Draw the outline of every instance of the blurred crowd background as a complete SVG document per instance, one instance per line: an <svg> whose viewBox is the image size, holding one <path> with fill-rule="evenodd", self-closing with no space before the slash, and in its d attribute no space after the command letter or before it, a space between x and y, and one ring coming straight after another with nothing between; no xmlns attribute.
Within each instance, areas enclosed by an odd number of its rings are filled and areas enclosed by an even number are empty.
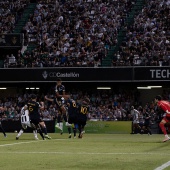
<svg viewBox="0 0 170 170"><path fill-rule="evenodd" d="M24 44L23 48L18 50L15 54L7 53L4 57L4 67L8 68L9 67L99 67L103 65L103 62L109 58L108 66L169 66L170 50L170 0L37 0L32 3L27 0L14 0L6 1L2 0L0 3L0 34L12 33L17 31L24 34ZM25 16L26 21L20 31L18 29L18 25ZM32 8L33 12L26 15L28 8Z"/></svg>

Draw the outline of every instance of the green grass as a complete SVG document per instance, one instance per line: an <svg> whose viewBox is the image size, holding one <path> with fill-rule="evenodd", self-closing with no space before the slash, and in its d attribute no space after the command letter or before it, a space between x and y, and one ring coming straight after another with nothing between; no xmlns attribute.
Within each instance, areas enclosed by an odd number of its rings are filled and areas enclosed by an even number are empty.
<svg viewBox="0 0 170 170"><path fill-rule="evenodd" d="M83 139L68 139L68 134L61 135L57 133L49 134L53 139L44 141L40 139L39 141L35 141L32 133L26 133L21 136L19 140L15 140L16 133L7 133L8 137L4 138L2 134L0 134L0 169L7 170L40 170L38 169L55 170L65 169L74 170L95 170L99 169L104 170L153 170L156 168L169 161L170 152L169 151L170 145L170 141L163 143L162 142L164 136L162 134L158 135L158 134L150 136L146 135L117 134L85 134ZM170 170L170 167L165 168Z"/></svg>

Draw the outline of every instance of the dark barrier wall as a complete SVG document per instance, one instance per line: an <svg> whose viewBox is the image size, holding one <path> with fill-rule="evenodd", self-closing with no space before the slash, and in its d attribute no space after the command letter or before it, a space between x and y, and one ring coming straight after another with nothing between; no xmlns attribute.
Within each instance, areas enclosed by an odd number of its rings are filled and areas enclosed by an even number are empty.
<svg viewBox="0 0 170 170"><path fill-rule="evenodd" d="M17 130L19 133L20 128L21 130L21 125L20 121L2 121L2 125L5 131L8 132L13 132ZM47 127L47 131L50 133L56 132L55 131L55 121L45 121L45 123ZM30 128L28 128L24 131L27 132L32 132L32 129ZM0 130L1 132L1 127Z"/></svg>
<svg viewBox="0 0 170 170"><path fill-rule="evenodd" d="M0 69L1 80L2 84L4 82L18 82L16 83L23 82L55 82L57 78L62 78L63 81L70 82L120 82L122 81L127 82L131 82L146 81L144 82L153 81L169 81L170 79L170 68L168 67L117 67L119 68L112 67L114 68L108 67L110 68L34 68L20 69L10 68L6 69L4 68Z"/></svg>
<svg viewBox="0 0 170 170"><path fill-rule="evenodd" d="M74 82L78 81L81 82L85 82L108 81L119 81L124 80L131 81L132 75L132 68L125 68L121 69L117 68L43 68L31 69L33 68L30 68L26 69L0 69L1 81L6 82L10 81L15 82L23 82L27 81L36 82L46 82L48 81L55 82L57 78L62 78L63 81L67 81Z"/></svg>
<svg viewBox="0 0 170 170"><path fill-rule="evenodd" d="M106 133L119 134L123 133L126 134L130 134L132 126L132 122L130 121L87 121L87 126L86 124L85 131L88 133ZM2 121L2 125L5 131L8 132L12 132L16 131L19 132L20 128L21 130L21 125L20 121ZM55 127L55 121L45 121L47 127L47 131L50 133L60 133L60 131L56 128ZM158 133L162 133L160 129L157 129L160 127L157 125L155 124L151 126L152 133L154 134ZM64 122L63 127L64 133L68 133L67 128ZM28 128L24 131L27 132L32 132L32 128ZM2 131L0 127L0 132L2 132ZM154 126L156 125L156 127Z"/></svg>
<svg viewBox="0 0 170 170"><path fill-rule="evenodd" d="M132 123L131 121L87 121L87 123L85 127L85 131L86 133L103 134L129 134L131 133L131 129ZM64 133L68 133L68 129L65 125L65 122L63 125L63 131ZM55 131L56 133L60 133L60 130L57 128L55 128Z"/></svg>

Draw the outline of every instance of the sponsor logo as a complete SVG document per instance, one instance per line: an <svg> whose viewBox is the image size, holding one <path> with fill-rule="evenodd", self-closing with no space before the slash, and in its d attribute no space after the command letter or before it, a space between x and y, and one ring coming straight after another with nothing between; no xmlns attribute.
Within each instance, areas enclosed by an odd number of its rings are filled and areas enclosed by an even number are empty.
<svg viewBox="0 0 170 170"><path fill-rule="evenodd" d="M43 78L46 79L47 79L47 77L53 78L57 78L58 76L58 78L69 77L75 78L79 77L79 73L73 72L68 72L64 73L58 72L50 72L44 71L42 74Z"/></svg>
<svg viewBox="0 0 170 170"><path fill-rule="evenodd" d="M0 45L1 43L5 44L6 43L5 39L5 35L0 35Z"/></svg>
<svg viewBox="0 0 170 170"><path fill-rule="evenodd" d="M12 43L15 45L17 42L17 36L16 38L15 36L11 38Z"/></svg>
<svg viewBox="0 0 170 170"><path fill-rule="evenodd" d="M151 74L151 78L154 79L154 78L159 79L169 79L170 77L170 70L168 69L152 69L150 70Z"/></svg>
<svg viewBox="0 0 170 170"><path fill-rule="evenodd" d="M44 71L42 74L43 78L46 79L47 79L48 75L47 71Z"/></svg>

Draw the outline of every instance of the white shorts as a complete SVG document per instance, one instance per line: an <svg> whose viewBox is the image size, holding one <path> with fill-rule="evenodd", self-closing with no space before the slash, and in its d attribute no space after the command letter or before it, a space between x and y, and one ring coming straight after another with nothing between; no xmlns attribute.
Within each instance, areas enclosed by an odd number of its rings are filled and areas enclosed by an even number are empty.
<svg viewBox="0 0 170 170"><path fill-rule="evenodd" d="M22 127L25 129L28 127L32 127L31 126L30 122L23 122L25 123L21 123Z"/></svg>

